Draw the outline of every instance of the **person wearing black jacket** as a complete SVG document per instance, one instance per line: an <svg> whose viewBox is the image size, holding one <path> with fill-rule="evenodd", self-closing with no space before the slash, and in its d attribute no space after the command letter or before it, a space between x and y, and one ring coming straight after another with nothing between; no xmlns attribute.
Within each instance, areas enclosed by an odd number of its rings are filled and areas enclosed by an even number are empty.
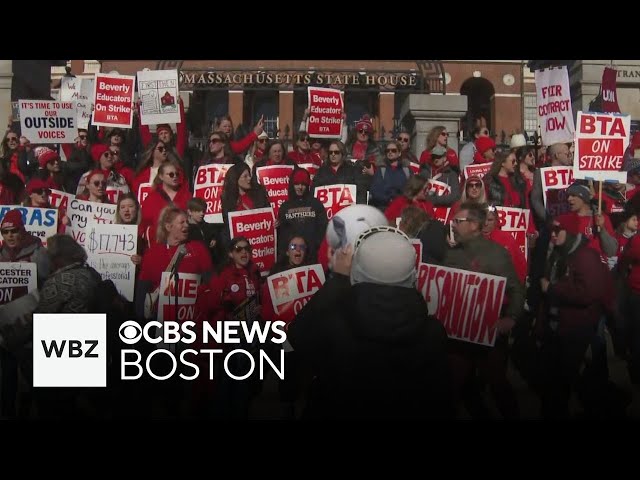
<svg viewBox="0 0 640 480"><path fill-rule="evenodd" d="M326 211L321 202L310 193L310 175L307 170L295 167L290 177L288 189L289 197L280 207L278 215L279 224L278 231L278 252L282 252L286 247L286 241L294 233L302 234L309 242L307 254L308 258L315 258L319 246L326 231L328 221Z"/></svg>
<svg viewBox="0 0 640 480"><path fill-rule="evenodd" d="M447 358L447 338L444 326L428 313L427 304L416 288L415 251L407 236L394 227L380 226L363 231L354 244L337 250L334 261L333 274L297 315L287 331L288 341L303 360L309 362L315 376L303 418L343 418L366 419L415 418L448 419L454 415Z"/></svg>
<svg viewBox="0 0 640 480"><path fill-rule="evenodd" d="M328 161L323 164L319 169L313 179L313 188L329 185L344 184L351 184L356 185L356 204L367 204L367 192L369 180L351 163L346 161L346 149L344 145L341 141L335 140L329 144L328 155Z"/></svg>

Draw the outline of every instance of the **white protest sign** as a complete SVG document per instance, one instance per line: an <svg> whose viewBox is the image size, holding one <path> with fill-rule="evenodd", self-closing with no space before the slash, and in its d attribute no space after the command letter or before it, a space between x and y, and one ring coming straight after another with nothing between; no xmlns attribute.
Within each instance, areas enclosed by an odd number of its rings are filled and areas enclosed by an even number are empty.
<svg viewBox="0 0 640 480"><path fill-rule="evenodd" d="M57 209L51 208L25 207L12 205L10 206L0 205L0 223L8 211L15 209L20 211L22 215L22 220L25 226L25 230L40 239L45 247L47 246L47 239L57 233L58 219L58 213ZM0 236L0 245L3 239Z"/></svg>
<svg viewBox="0 0 640 480"><path fill-rule="evenodd" d="M578 128L576 132L573 170L574 178L619 183L627 183L627 173L623 169L623 157L629 143L630 121L630 116L613 113L595 113L578 111L577 120Z"/></svg>
<svg viewBox="0 0 640 480"><path fill-rule="evenodd" d="M541 131L543 145L547 146L557 143L568 143L573 141L575 129L574 125L568 74L566 66L561 66L543 70L535 71L535 79L537 99L537 116Z"/></svg>
<svg viewBox="0 0 640 480"><path fill-rule="evenodd" d="M274 309L279 319L287 323L291 322L300 310L319 289L325 283L325 276L322 266L317 264L291 269L269 276L267 280L270 295Z"/></svg>
<svg viewBox="0 0 640 480"><path fill-rule="evenodd" d="M165 123L180 123L178 79L177 70L151 70L137 72L138 90L139 98L141 102L140 109L140 120L142 125L153 125Z"/></svg>
<svg viewBox="0 0 640 480"><path fill-rule="evenodd" d="M135 281L135 266L131 261L131 256L137 254L138 225L126 225L103 224L86 226L86 235L84 246L88 256L87 263L100 273L103 280L112 280L119 292L129 301L133 301Z"/></svg>
<svg viewBox="0 0 640 480"><path fill-rule="evenodd" d="M320 186L314 188L314 195L323 205L326 211L329 220L345 207L356 203L356 197L357 187L353 184L336 184L332 185Z"/></svg>
<svg viewBox="0 0 640 480"><path fill-rule="evenodd" d="M87 225L104 224L112 224L115 219L115 214L117 209L116 205L85 201L75 198L68 204L67 215L71 223L68 229L73 238L83 247L85 243L86 229Z"/></svg>
<svg viewBox="0 0 640 480"><path fill-rule="evenodd" d="M88 129L94 105L94 95L95 91L93 78L82 78L80 85L80 93L76 103L76 116L77 128Z"/></svg>
<svg viewBox="0 0 640 480"><path fill-rule="evenodd" d="M79 98L81 86L81 77L66 77L66 76L61 79L60 93L59 98L61 102L68 102L77 101Z"/></svg>
<svg viewBox="0 0 640 480"><path fill-rule="evenodd" d="M0 262L0 305L3 305L34 291L37 289L37 264L30 262Z"/></svg>
<svg viewBox="0 0 640 480"><path fill-rule="evenodd" d="M42 100L19 100L21 132L32 144L55 143L73 143L77 136L76 115L75 106L73 102L61 102Z"/></svg>

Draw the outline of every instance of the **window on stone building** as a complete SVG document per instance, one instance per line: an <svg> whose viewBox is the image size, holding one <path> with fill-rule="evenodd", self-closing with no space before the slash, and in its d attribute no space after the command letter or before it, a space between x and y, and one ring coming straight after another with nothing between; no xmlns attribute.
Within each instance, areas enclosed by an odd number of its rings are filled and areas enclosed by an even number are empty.
<svg viewBox="0 0 640 480"><path fill-rule="evenodd" d="M536 93L524 93L524 128L528 136L533 136L537 130L538 125L537 108L537 102Z"/></svg>

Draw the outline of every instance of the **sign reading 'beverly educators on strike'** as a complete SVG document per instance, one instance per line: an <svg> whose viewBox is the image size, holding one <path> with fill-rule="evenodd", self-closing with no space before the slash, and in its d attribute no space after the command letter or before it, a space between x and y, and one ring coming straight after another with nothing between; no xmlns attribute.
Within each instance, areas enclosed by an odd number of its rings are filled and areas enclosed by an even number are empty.
<svg viewBox="0 0 640 480"><path fill-rule="evenodd" d="M342 126L343 102L342 95L340 90L315 87L308 87L308 94L309 115L307 123L307 131L312 137L319 138L341 138Z"/></svg>
<svg viewBox="0 0 640 480"><path fill-rule="evenodd" d="M259 268L262 275L265 276L275 263L276 232L274 227L275 221L275 217L272 208L263 208L250 210L231 212L228 213L230 238L245 237L252 247L252 260Z"/></svg>
<svg viewBox="0 0 640 480"><path fill-rule="evenodd" d="M574 179L580 179L626 183L627 173L622 171L623 163L623 156L629 142L630 116L626 115L583 112L579 111L577 117L578 128L576 132L575 147L575 155L573 167Z"/></svg>
<svg viewBox="0 0 640 480"><path fill-rule="evenodd" d="M110 74L96 74L95 81L95 101L92 121L92 125L110 127L120 127L131 128L133 116L133 109L132 109L134 94L135 77Z"/></svg>

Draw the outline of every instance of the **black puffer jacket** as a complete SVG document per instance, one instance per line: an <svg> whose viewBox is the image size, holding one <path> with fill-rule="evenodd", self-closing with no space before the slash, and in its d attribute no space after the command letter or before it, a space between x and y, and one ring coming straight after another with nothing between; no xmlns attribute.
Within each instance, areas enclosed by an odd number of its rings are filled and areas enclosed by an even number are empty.
<svg viewBox="0 0 640 480"><path fill-rule="evenodd" d="M309 401L309 418L350 418L373 419L398 418L451 418L453 414L450 392L450 378L447 360L447 339L444 327L436 320L428 315L427 305L416 289L362 283L352 287L347 276L335 275L312 297L288 328L288 340L299 355L309 361L317 377Z"/></svg>

